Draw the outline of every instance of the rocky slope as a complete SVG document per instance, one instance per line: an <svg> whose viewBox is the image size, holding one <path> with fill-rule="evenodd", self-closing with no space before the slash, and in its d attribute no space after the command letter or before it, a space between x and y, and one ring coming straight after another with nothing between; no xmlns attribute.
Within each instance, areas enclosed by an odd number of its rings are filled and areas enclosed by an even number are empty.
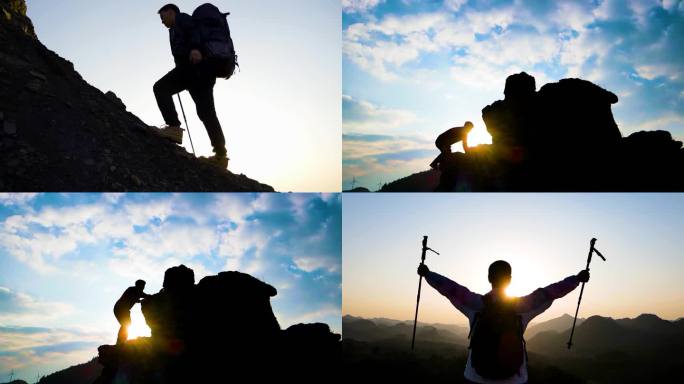
<svg viewBox="0 0 684 384"><path fill-rule="evenodd" d="M0 160L4 166L0 168L0 191L274 191L271 187L250 179L243 175L236 175L200 161L183 149L157 136L152 129L128 111L122 101L112 92L104 93L88 84L74 69L73 64L46 48L37 38L31 21L26 15L25 0L0 0Z"/></svg>

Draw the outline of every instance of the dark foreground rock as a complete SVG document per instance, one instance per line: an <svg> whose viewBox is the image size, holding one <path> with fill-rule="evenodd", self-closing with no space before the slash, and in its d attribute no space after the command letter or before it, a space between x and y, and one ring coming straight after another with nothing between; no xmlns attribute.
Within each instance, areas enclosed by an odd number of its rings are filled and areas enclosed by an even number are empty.
<svg viewBox="0 0 684 384"><path fill-rule="evenodd" d="M482 116L493 143L470 148L466 153L453 153L439 171L440 181L435 187L433 176L435 172L422 172L386 185L382 188L381 192L434 190L443 191L684 191L684 152L681 142L673 139L668 131L642 131L623 137L613 117L611 106L619 101L616 95L588 81L580 79L565 79L545 85L537 92L534 78L524 72L509 76L504 90L505 98L482 109Z"/></svg>
<svg viewBox="0 0 684 384"><path fill-rule="evenodd" d="M152 337L132 340L122 345L104 345L99 347L99 361L105 367L95 383L179 383L202 382L260 382L272 379L302 382L325 382L339 371L341 363L340 335L332 333L326 324L296 324L282 331L271 309L270 298L277 294L275 288L249 275L237 272L222 272L214 276L207 276L195 285L193 271L183 265L166 270L163 289L142 302L142 312L152 331Z"/></svg>
<svg viewBox="0 0 684 384"><path fill-rule="evenodd" d="M270 191L274 189L242 175L236 175L200 161L180 147L158 137L153 130L134 115L126 111L124 103L112 92L104 93L88 84L74 69L73 64L46 48L37 38L30 20L26 16L25 0L0 0L0 161L4 165L0 169L0 190L10 191ZM140 90L153 96L151 88Z"/></svg>

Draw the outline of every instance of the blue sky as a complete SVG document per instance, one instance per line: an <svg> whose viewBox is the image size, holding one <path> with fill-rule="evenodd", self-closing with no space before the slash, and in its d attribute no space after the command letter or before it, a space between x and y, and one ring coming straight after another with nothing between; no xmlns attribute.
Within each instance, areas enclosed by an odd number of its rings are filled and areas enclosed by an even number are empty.
<svg viewBox="0 0 684 384"><path fill-rule="evenodd" d="M480 115L483 107L503 97L504 82L507 76L524 70L535 77L538 90L543 84L568 77L580 77L594 82L618 95L620 101L613 106L613 114L624 136L639 130L667 129L680 141L684 137L684 1L630 0L605 0L542 2L537 1L397 0L343 0L343 185L346 190L356 177L356 184L375 189L381 184L428 168L429 163L438 153L434 145L435 136L448 128L462 125L467 120L473 121L477 129L485 129Z"/></svg>
<svg viewBox="0 0 684 384"><path fill-rule="evenodd" d="M229 23L242 70L228 81L218 79L215 94L218 115L226 137L231 169L234 173L243 173L284 192L337 192L341 185L341 110L340 105L341 83L341 8L338 0L262 0L258 1L219 0L211 2L226 12L231 12ZM41 42L61 56L71 61L84 79L104 92L112 90L122 99L128 109L150 125L157 126L164 124L152 91L153 84L174 67L167 30L161 23L157 11L165 2L131 0L109 1L69 0L27 0L28 12ZM194 105L188 93L184 92L182 96L194 144L199 156L212 154L206 131L196 115ZM176 4L185 12L190 13L204 1L177 0ZM186 135L184 145L190 153L190 145Z"/></svg>
<svg viewBox="0 0 684 384"><path fill-rule="evenodd" d="M606 263L594 256L591 266L591 281L586 285L579 317L599 315L617 318L635 317L643 313L653 313L671 321L684 316L684 283L681 276L684 266L682 228L684 224L684 194L482 194L343 194L343 314L367 317L383 317L405 320L413 319L418 278L415 268L419 265L422 235L429 235L428 245L441 255L428 254L426 262L430 269L446 276L482 295L492 289L487 280L487 268L494 260L503 259L512 264L512 282L509 292L518 297L577 273L585 267L590 238L597 237L596 247L607 257ZM435 291L423 285L420 314L421 321L466 325L466 319L444 298ZM573 315L580 291L576 290L558 300L536 320L545 321L567 313Z"/></svg>
<svg viewBox="0 0 684 384"><path fill-rule="evenodd" d="M299 322L325 322L338 332L341 328L341 196L337 194L0 194L0 377L5 378L13 368L18 376L32 381L37 374L45 374L87 361L97 354L97 345L115 342L118 325L112 313L113 305L125 289L140 278L147 281L147 293L157 293L161 288L165 269L182 263L194 269L196 282L204 276L227 270L238 270L251 274L276 287L278 294L270 301L282 329ZM133 326L145 325L138 305L132 310Z"/></svg>

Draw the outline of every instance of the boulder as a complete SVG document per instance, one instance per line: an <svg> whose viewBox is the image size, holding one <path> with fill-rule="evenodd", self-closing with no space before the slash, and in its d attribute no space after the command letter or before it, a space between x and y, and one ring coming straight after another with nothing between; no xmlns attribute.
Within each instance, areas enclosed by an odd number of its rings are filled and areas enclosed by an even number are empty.
<svg viewBox="0 0 684 384"><path fill-rule="evenodd" d="M106 345L99 348L99 361L105 368L97 383L108 384L125 378L130 383L163 383L216 382L248 380L296 379L313 382L320 380L321 375L333 373L338 369L341 357L340 335L332 333L326 324L299 324L282 331L271 306L270 299L278 294L274 287L247 274L233 271L205 277L194 285L194 271L183 264L166 270L162 290L143 301L142 309L145 320L152 330L152 336L129 341L123 345L110 346ZM306 362L313 364L305 373L293 371L289 368L297 365Z"/></svg>

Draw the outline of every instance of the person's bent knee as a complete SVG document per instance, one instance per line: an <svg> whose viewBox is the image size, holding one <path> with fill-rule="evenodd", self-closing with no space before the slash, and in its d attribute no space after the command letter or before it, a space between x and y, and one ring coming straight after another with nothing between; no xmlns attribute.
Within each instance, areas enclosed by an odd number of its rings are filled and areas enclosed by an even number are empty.
<svg viewBox="0 0 684 384"><path fill-rule="evenodd" d="M163 94L164 90L162 80L158 80L153 86L153 91L155 95L158 95Z"/></svg>

